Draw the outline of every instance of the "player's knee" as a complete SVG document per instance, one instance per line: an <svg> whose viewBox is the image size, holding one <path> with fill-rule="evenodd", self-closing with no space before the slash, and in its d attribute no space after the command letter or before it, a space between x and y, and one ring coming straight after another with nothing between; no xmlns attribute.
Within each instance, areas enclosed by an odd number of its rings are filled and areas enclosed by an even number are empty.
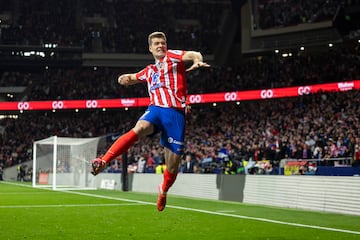
<svg viewBox="0 0 360 240"><path fill-rule="evenodd" d="M147 136L145 135L151 134L151 126L150 124L146 124L142 122L138 122L134 128L133 129L137 134L139 136Z"/></svg>
<svg viewBox="0 0 360 240"><path fill-rule="evenodd" d="M171 174L176 174L178 171L178 166L168 166L167 169Z"/></svg>
<svg viewBox="0 0 360 240"><path fill-rule="evenodd" d="M140 133L144 131L145 129L145 127L143 123L139 123L139 125L138 123L136 127L138 132Z"/></svg>

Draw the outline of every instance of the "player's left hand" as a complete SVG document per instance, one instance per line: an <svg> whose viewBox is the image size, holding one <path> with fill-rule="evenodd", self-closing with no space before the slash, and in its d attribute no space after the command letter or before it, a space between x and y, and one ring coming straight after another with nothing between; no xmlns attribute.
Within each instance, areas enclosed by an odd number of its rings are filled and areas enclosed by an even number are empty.
<svg viewBox="0 0 360 240"><path fill-rule="evenodd" d="M188 104L185 108L185 114L188 115L191 113L191 106L189 105Z"/></svg>
<svg viewBox="0 0 360 240"><path fill-rule="evenodd" d="M194 62L192 66L190 66L187 70L186 68L187 73L189 71L191 71L198 68L205 67L210 67L210 65L204 62L199 61L201 62Z"/></svg>

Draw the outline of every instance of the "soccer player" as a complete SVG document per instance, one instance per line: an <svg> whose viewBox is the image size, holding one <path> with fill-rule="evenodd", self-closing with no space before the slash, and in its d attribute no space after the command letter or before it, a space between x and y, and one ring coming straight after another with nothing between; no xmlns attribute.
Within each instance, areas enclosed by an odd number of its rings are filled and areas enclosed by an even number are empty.
<svg viewBox="0 0 360 240"><path fill-rule="evenodd" d="M102 171L110 161L128 150L135 142L144 137L150 135L160 132L160 142L164 147L164 153L166 168L163 175L163 180L158 187L159 195L158 194L157 207L158 211L163 211L165 207L167 193L177 177L178 169L184 149L185 116L187 88L186 81L186 71L190 71L201 67L210 67L207 63L203 62L203 57L200 52L179 50L168 50L166 36L163 32L153 32L148 37L149 50L155 59L155 63L147 66L137 73L123 74L118 77L119 84L126 86L146 82L148 87L148 91L150 98L150 104L148 108L140 118L132 129L117 139L108 150L103 157L94 159L91 164L93 174L95 175ZM189 69L185 69L185 62L193 62Z"/></svg>

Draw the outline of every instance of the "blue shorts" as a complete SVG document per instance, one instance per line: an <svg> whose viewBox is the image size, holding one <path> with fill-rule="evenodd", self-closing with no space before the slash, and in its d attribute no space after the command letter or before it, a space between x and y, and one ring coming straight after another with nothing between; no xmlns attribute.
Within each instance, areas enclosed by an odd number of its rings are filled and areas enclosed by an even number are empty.
<svg viewBox="0 0 360 240"><path fill-rule="evenodd" d="M160 132L160 144L169 149L176 154L181 155L184 153L184 142L185 124L186 124L184 111L171 108L166 108L150 105L143 115L138 120L146 120L154 125L154 134Z"/></svg>

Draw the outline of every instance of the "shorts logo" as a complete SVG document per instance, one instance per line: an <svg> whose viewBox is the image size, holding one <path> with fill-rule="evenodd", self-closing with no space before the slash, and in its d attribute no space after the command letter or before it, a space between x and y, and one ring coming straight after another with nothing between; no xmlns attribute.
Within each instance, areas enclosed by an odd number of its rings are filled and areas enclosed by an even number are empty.
<svg viewBox="0 0 360 240"><path fill-rule="evenodd" d="M183 153L184 149L185 148L179 148L176 150L180 153Z"/></svg>
<svg viewBox="0 0 360 240"><path fill-rule="evenodd" d="M184 143L176 140L171 137L170 138L169 136L168 141L170 144L173 143L179 145L184 145Z"/></svg>

